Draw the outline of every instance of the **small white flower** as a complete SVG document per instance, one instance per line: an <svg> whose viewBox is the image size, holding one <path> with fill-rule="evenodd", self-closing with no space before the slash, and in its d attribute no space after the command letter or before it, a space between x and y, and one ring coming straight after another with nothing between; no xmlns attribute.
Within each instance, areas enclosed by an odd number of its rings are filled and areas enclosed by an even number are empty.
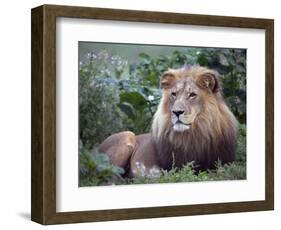
<svg viewBox="0 0 281 230"><path fill-rule="evenodd" d="M150 101L154 100L154 96L153 95L149 95L148 98L149 102Z"/></svg>
<svg viewBox="0 0 281 230"><path fill-rule="evenodd" d="M196 55L198 55L202 52L198 51L197 50Z"/></svg>
<svg viewBox="0 0 281 230"><path fill-rule="evenodd" d="M150 169L149 176L152 177L160 177L161 172L160 171L157 167L153 167Z"/></svg>

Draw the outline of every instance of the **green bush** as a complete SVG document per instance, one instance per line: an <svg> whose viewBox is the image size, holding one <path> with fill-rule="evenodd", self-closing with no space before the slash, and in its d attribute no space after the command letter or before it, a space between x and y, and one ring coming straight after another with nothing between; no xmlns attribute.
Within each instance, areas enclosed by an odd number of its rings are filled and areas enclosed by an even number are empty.
<svg viewBox="0 0 281 230"><path fill-rule="evenodd" d="M79 136L84 146L89 149L93 148L96 144L100 143L108 136L123 129L123 118L124 116L118 106L120 101L119 94L118 82L127 63L120 58L114 56L112 57L107 54L108 53L104 51L97 54L89 52L87 61L80 64L79 75Z"/></svg>
<svg viewBox="0 0 281 230"><path fill-rule="evenodd" d="M208 181L231 180L240 180L246 178L246 172L245 165L236 163L227 164L223 165L218 165L216 169L214 170L202 171L197 174L193 167L191 163L186 165L181 169L173 169L169 171L163 170L162 169L159 177L145 177L139 176L130 180L132 181L127 182L130 184L142 184L163 183L167 183L188 182Z"/></svg>
<svg viewBox="0 0 281 230"><path fill-rule="evenodd" d="M122 177L122 174L124 174L124 169L110 164L108 156L104 154L96 152L92 153L89 152L84 148L80 146L79 157L79 186L89 186L102 185L106 185L121 184L126 182Z"/></svg>

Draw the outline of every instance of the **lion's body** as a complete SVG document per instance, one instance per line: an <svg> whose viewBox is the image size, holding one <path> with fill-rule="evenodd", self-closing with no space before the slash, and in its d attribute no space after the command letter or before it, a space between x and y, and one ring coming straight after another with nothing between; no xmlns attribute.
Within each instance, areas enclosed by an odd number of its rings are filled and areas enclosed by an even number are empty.
<svg viewBox="0 0 281 230"><path fill-rule="evenodd" d="M163 75L161 79L161 84L163 89L161 101L155 114L150 134L135 135L131 132L123 132L109 136L99 147L99 151L107 153L113 165L117 165L126 169L128 173L127 175L132 177L136 175L153 175L156 169L160 168L169 170L173 167L180 167L192 161L198 170L202 170L214 168L218 159L223 163L227 163L232 162L235 158L235 151L237 128L237 122L234 116L225 103L222 96L217 73L206 68L196 66L177 70L170 70Z"/></svg>

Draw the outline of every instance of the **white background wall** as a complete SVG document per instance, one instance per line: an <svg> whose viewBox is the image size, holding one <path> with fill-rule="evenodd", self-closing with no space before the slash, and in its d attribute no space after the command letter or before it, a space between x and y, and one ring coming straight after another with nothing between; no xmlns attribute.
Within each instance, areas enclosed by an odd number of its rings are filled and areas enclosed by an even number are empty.
<svg viewBox="0 0 281 230"><path fill-rule="evenodd" d="M0 193L0 229L42 229L43 227L30 221L30 99L30 9L41 4L58 4L118 8L142 10L167 11L175 12L204 14L271 18L275 19L275 86L276 90L275 101L275 195L275 211L200 216L152 219L93 223L51 226L50 229L60 229L64 228L73 229L142 229L152 228L173 229L183 227L187 229L248 229L256 229L260 228L277 229L281 222L281 202L280 198L281 184L280 179L281 167L279 154L280 150L280 122L279 118L281 110L280 105L281 91L278 87L281 82L280 77L281 73L280 62L281 19L280 8L277 0L256 1L234 0L229 1L221 0L145 0L140 1L120 0L79 0L75 1L59 0L42 0L24 1L9 0L1 2L0 11L0 65L1 69L0 74L1 79L0 90L1 111L0 116L0 149L1 154L0 167L1 188Z"/></svg>

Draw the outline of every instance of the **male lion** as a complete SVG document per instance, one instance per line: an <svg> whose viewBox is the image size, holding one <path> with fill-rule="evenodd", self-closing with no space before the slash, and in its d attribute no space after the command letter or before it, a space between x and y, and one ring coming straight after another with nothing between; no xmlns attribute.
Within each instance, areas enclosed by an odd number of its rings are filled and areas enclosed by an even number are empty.
<svg viewBox="0 0 281 230"><path fill-rule="evenodd" d="M218 73L205 67L195 66L186 66L180 69L170 69L161 76L162 97L157 110L154 116L151 132L146 134L137 135L128 131L114 134L109 137L98 147L99 151L107 154L112 164L124 168L127 172L127 176L132 177L140 174L148 176L160 168L169 170L173 167L181 167L189 162L193 162L197 170L204 170L214 168L218 158L223 164L228 163L233 161L235 157L235 151L237 131L237 122L234 116L223 100Z"/></svg>

